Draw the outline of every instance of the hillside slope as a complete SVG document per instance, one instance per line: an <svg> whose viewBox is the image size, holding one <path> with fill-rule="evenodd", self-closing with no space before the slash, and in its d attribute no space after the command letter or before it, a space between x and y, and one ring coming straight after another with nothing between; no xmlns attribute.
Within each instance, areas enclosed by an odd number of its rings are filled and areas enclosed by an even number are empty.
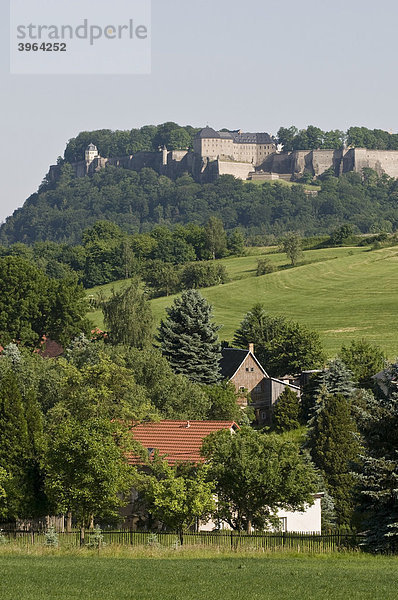
<svg viewBox="0 0 398 600"><path fill-rule="evenodd" d="M369 252L359 248L337 248L325 250L304 252L305 260L318 260L318 262L280 271L259 277L255 277L256 256L224 260L231 277L236 280L224 285L201 290L202 294L213 304L216 322L223 325L219 337L230 341L244 314L257 302L262 302L272 315L283 314L318 331L329 355L333 356L343 344L355 339L364 338L381 346L392 359L398 354L398 324L396 318L398 306L398 247ZM151 300L157 323L164 315L165 308L171 305L173 296ZM269 256L275 264L284 265L287 259L281 254L274 254ZM98 324L103 324L100 314L94 313L89 316Z"/></svg>

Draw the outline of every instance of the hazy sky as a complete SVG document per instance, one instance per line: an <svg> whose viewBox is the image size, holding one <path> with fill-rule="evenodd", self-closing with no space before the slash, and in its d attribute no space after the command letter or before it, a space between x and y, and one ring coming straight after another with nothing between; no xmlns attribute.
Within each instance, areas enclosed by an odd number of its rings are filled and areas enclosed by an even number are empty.
<svg viewBox="0 0 398 600"><path fill-rule="evenodd" d="M152 75L99 76L9 75L9 9L7 0L0 0L0 97L1 141L0 145L1 191L0 221L4 220L36 190L49 167L64 150L66 142L80 131L103 128L125 129L172 120L184 125L242 128L247 131L266 131L274 135L280 126L315 124L324 129L341 128L356 125L398 131L397 27L398 21L398 0L334 0L330 2L319 0L250 0L152 0ZM93 0L94 7L106 0Z"/></svg>

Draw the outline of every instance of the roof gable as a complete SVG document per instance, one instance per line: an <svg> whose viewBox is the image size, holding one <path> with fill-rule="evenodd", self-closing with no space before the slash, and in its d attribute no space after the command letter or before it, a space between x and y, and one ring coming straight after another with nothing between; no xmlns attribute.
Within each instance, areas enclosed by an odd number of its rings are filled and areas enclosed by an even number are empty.
<svg viewBox="0 0 398 600"><path fill-rule="evenodd" d="M233 348L224 348L222 351L222 357L220 363L221 374L224 379L231 379L236 373L242 365L246 358L250 355L255 362L263 373L265 377L269 378L269 376L262 365L258 360L253 353L248 350Z"/></svg>

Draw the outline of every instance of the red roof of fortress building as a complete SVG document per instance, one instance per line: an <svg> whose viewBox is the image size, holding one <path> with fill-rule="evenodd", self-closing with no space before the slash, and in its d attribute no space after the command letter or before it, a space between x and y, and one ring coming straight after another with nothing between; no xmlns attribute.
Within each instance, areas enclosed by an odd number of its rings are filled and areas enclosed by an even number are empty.
<svg viewBox="0 0 398 600"><path fill-rule="evenodd" d="M240 428L234 421L176 421L164 420L158 422L144 423L138 424L132 427L131 431L135 440L141 443L144 448L148 449L149 457L156 449L160 456L165 458L170 465L174 465L178 462L188 462L197 463L204 462L204 458L200 454L201 447L205 437L214 432L230 429L232 432ZM136 456L130 456L129 462L133 464L140 464L141 460Z"/></svg>

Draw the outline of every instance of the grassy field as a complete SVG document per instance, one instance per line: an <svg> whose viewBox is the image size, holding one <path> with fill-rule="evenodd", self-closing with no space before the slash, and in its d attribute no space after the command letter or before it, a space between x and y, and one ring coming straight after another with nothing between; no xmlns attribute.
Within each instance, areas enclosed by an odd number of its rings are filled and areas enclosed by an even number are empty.
<svg viewBox="0 0 398 600"><path fill-rule="evenodd" d="M257 302L262 302L271 314L283 314L318 331L329 355L334 356L343 343L348 343L353 339L364 338L381 346L392 360L398 353L398 325L395 318L398 306L398 248L389 248L370 252L363 248L328 248L328 249L304 251L304 262L309 263L293 268L288 267L285 255L276 253L267 254L271 261L282 270L260 277L254 277L258 256L252 255L239 258L230 258L220 261L225 265L232 280L227 284L201 290L204 296L213 304L216 321L223 326L220 332L221 339L232 340L233 334L245 313ZM173 297L154 299L152 305L157 323L163 317L165 308L172 303ZM91 313L91 318L97 325L102 326L101 313ZM109 294L112 285L102 287ZM89 293L96 294L96 288ZM116 288L123 283L114 284Z"/></svg>
<svg viewBox="0 0 398 600"><path fill-rule="evenodd" d="M395 600L397 596L398 576L398 557L374 557L362 555L294 556L259 555L252 553L233 555L176 552L157 557L156 553L150 556L122 553L118 556L104 554L98 557L94 553L59 555L50 551L47 555L7 554L0 555L0 600L64 600L80 599L123 600L127 599L142 600L244 600L326 600Z"/></svg>

